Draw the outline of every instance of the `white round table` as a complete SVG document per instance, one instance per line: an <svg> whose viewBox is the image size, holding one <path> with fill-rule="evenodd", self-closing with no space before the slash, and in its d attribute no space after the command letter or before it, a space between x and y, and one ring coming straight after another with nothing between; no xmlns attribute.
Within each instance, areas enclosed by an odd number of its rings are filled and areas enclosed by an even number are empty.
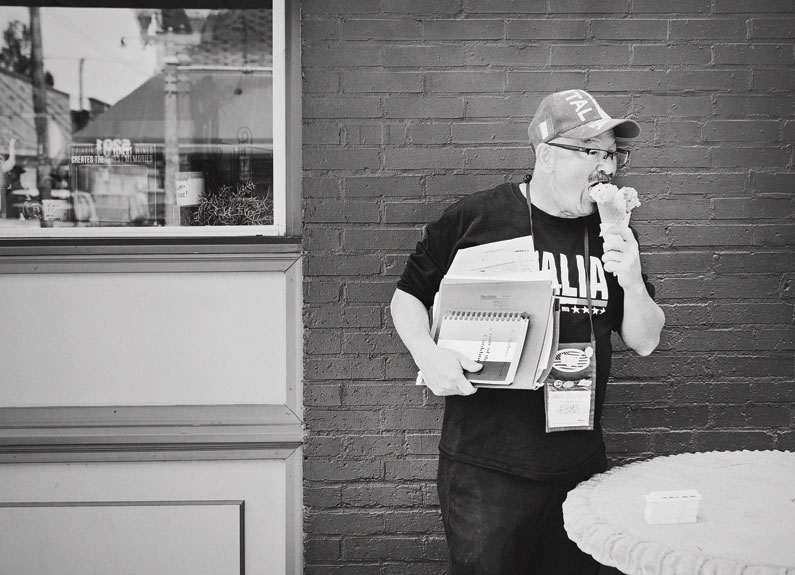
<svg viewBox="0 0 795 575"><path fill-rule="evenodd" d="M615 468L583 482L570 492L563 506L565 528L570 538L602 564L615 567L627 575L795 575L795 453L778 450L692 453L660 457ZM650 525L644 520L645 496L652 491L697 489L701 496L697 522L667 525Z"/></svg>

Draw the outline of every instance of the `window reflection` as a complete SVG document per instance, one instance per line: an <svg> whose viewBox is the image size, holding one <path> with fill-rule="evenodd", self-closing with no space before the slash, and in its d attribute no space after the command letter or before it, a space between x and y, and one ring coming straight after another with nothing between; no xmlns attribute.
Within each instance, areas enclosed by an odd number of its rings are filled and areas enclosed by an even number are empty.
<svg viewBox="0 0 795 575"><path fill-rule="evenodd" d="M0 29L5 30L0 51L0 227L190 226L267 225L273 223L272 10L104 9L0 7ZM35 56L36 18L39 22L42 59Z"/></svg>

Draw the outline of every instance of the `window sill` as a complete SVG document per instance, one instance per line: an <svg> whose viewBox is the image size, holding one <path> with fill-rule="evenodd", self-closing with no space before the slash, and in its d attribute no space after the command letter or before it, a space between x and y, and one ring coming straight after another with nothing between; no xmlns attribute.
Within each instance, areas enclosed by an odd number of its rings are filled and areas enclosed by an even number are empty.
<svg viewBox="0 0 795 575"><path fill-rule="evenodd" d="M67 240L50 238L0 239L0 273L34 274L45 273L100 273L251 271L286 271L301 255L301 237L254 237L132 238L84 238Z"/></svg>

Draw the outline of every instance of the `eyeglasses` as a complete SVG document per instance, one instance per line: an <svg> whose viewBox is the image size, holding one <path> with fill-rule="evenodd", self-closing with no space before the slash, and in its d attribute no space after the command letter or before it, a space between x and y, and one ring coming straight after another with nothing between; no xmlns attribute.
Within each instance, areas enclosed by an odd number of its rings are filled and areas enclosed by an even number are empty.
<svg viewBox="0 0 795 575"><path fill-rule="evenodd" d="M620 168L628 164L630 155L630 151L625 149L618 148L614 151L603 150L570 145L552 142L546 142L548 145L574 151L584 152L590 157L598 161L616 161L616 167Z"/></svg>

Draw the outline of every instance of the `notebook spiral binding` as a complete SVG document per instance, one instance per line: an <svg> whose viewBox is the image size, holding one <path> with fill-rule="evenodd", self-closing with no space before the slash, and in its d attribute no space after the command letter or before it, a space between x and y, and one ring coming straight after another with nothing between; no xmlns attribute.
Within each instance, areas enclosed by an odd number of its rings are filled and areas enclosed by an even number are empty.
<svg viewBox="0 0 795 575"><path fill-rule="evenodd" d="M512 321L525 320L529 319L529 315L525 312L499 312L477 311L448 311L442 316L444 320L475 321Z"/></svg>

